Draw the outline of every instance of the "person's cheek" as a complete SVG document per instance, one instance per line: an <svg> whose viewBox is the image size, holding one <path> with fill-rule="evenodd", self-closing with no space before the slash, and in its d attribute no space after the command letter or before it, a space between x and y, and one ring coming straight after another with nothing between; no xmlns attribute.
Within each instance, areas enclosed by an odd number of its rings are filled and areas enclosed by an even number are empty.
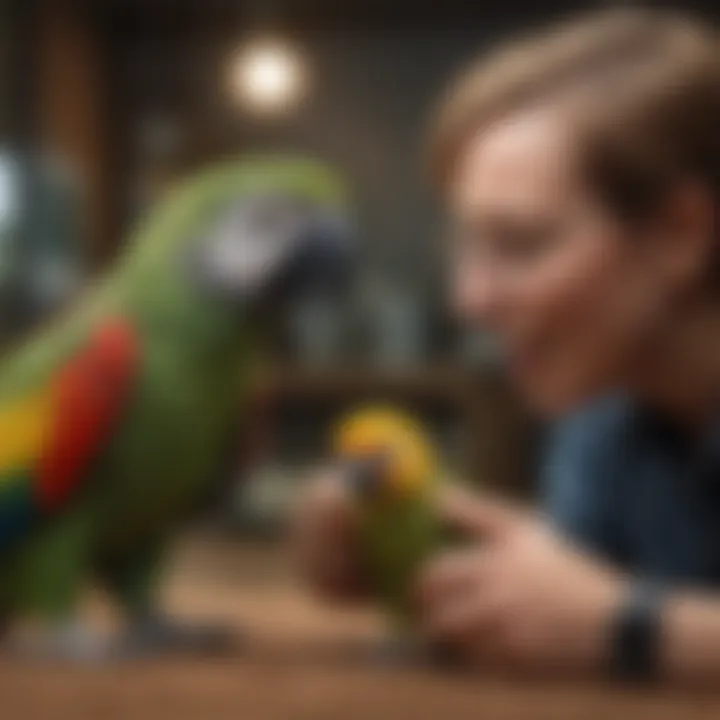
<svg viewBox="0 0 720 720"><path fill-rule="evenodd" d="M604 382L600 368L606 365L605 357L612 348L612 339L603 328L607 326L604 305L607 300L607 274L602 257L593 257L592 253L574 247L550 257L516 283L515 305L523 311L518 313L516 373L521 389L532 405L543 411L560 412L594 394Z"/></svg>
<svg viewBox="0 0 720 720"><path fill-rule="evenodd" d="M621 385L651 343L656 327L662 323L663 300L650 268L635 253L630 239L603 238L603 242L590 243L569 262L564 282L557 281L554 313L557 319L549 336L547 363L552 369L552 385L555 389L555 403L561 406L571 406Z"/></svg>

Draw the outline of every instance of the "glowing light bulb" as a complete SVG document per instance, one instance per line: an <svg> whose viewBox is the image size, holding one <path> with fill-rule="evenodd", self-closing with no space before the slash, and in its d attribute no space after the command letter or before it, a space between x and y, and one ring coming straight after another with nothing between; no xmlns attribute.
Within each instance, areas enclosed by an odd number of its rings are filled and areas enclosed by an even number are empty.
<svg viewBox="0 0 720 720"><path fill-rule="evenodd" d="M265 41L261 43L256 43L240 51L234 59L232 69L232 81L234 89L242 102L256 110L271 112L283 110L298 101L304 89L304 74L300 57L288 46L279 42Z"/></svg>

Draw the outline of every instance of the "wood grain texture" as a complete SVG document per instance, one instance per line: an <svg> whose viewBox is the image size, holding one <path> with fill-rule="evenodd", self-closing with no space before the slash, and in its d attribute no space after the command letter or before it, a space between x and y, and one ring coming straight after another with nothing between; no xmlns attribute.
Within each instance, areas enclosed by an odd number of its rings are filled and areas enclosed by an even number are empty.
<svg viewBox="0 0 720 720"><path fill-rule="evenodd" d="M192 540L182 552L168 591L169 603L185 616L210 615L224 618L249 634L244 652L221 660L177 660L115 667L85 669L22 667L3 661L0 665L1 716L5 720L43 720L50 718L80 720L288 720L387 720L481 719L488 720L703 720L720 717L720 695L665 689L635 690L603 684L547 683L382 668L370 662L368 649L381 632L377 617L368 612L331 612L308 599L289 578L287 559L281 554L225 543Z"/></svg>

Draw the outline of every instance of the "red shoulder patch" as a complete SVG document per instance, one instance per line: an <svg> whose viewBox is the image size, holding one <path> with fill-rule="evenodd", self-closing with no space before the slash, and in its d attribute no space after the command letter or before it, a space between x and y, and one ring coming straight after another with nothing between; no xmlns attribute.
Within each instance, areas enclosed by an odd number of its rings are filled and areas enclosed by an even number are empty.
<svg viewBox="0 0 720 720"><path fill-rule="evenodd" d="M40 462L37 489L39 504L43 511L53 511L63 504L82 481L90 464L101 451L120 416L132 388L138 365L139 353L137 337L131 325L121 318L107 321L97 328L86 347L64 367L56 381L55 389L56 397L52 435Z"/></svg>

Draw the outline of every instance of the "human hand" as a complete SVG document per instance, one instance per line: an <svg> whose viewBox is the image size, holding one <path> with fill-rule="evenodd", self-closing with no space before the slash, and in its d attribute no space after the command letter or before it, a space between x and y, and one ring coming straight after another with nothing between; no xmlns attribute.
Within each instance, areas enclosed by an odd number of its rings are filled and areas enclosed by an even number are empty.
<svg viewBox="0 0 720 720"><path fill-rule="evenodd" d="M584 669L601 666L609 654L609 623L623 593L624 580L618 573L569 546L538 518L495 501L481 499L452 487L442 497L441 511L447 522L465 534L473 543L462 549L454 549L435 558L424 570L418 588L422 625L428 636L474 663L538 671Z"/></svg>
<svg viewBox="0 0 720 720"><path fill-rule="evenodd" d="M343 603L364 599L367 594L360 565L357 532L357 513L350 494L338 474L339 470L329 468L319 472L301 498L295 517L293 540L293 548L301 573L312 589L321 597L332 602Z"/></svg>

